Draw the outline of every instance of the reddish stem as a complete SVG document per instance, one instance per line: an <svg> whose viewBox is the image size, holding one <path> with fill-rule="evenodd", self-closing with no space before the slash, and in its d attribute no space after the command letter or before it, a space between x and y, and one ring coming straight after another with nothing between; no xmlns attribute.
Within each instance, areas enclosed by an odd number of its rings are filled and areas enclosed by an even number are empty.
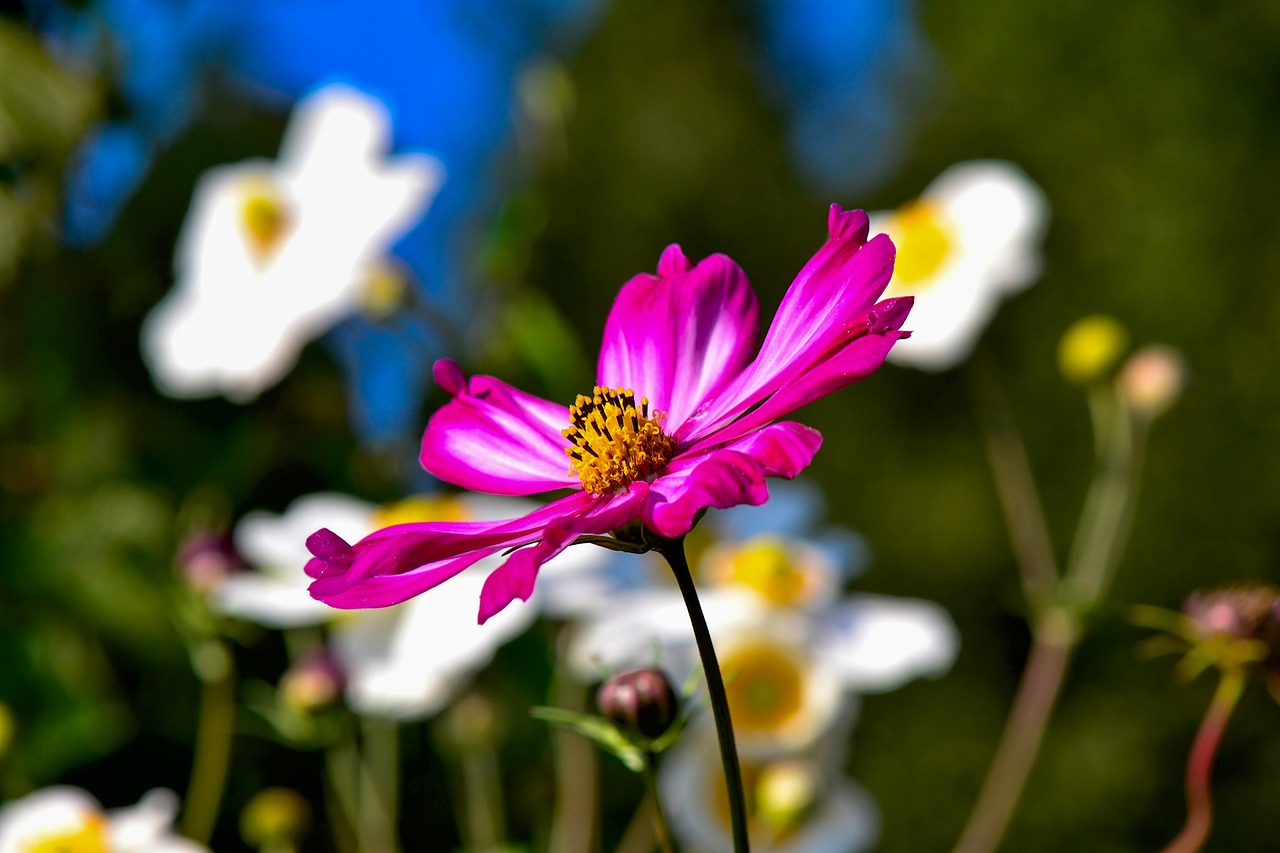
<svg viewBox="0 0 1280 853"><path fill-rule="evenodd" d="M1195 738L1187 763L1186 790L1188 812L1185 826L1162 853L1196 853L1207 840L1212 821L1211 778L1213 766L1223 733L1241 694L1245 681L1243 672L1238 668L1225 671Z"/></svg>

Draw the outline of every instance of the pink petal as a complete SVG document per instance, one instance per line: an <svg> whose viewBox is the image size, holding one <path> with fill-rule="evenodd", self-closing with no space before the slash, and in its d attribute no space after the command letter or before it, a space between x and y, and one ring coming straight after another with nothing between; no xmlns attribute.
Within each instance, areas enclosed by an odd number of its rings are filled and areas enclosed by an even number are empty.
<svg viewBox="0 0 1280 853"><path fill-rule="evenodd" d="M769 426L726 445L700 453L678 456L652 485L651 494L643 516L644 523L660 535L673 538L683 535L691 529L699 512L707 507L726 508L742 504L759 505L768 499L765 477L774 476L793 478L809 464L822 443L821 435L816 431L795 422L784 422Z"/></svg>
<svg viewBox="0 0 1280 853"><path fill-rule="evenodd" d="M353 546L347 546L326 530L312 536L307 543L320 545L306 571L316 579L309 588L313 597L339 608L385 606L399 602L439 584L488 555L512 547L519 547L538 540L547 526L563 517L580 513L599 500L597 496L579 492L547 505L518 519L483 522L426 522L397 525L372 533Z"/></svg>
<svg viewBox="0 0 1280 853"><path fill-rule="evenodd" d="M785 295L755 360L708 402L706 408L686 423L678 438L687 443L709 436L718 428L788 384L854 335L867 331L867 314L891 278L895 249L885 234L866 243L867 219L861 211L846 212L833 205L830 222L830 238L802 269Z"/></svg>
<svg viewBox="0 0 1280 853"><path fill-rule="evenodd" d="M454 398L434 414L429 422L423 438L420 462L425 469L440 479L470 490L509 495L525 495L581 485L571 472L565 450L568 444L560 432L569 425L569 408L520 391L490 376L474 376L467 382L454 362L443 360L437 363L435 371L439 385L454 394Z"/></svg>
<svg viewBox="0 0 1280 853"><path fill-rule="evenodd" d="M606 324L598 368L598 384L608 387L624 387L649 398L652 408L666 412L665 430L673 433L709 396L740 371L750 358L758 335L758 302L743 271L724 255L712 255L691 268L688 260L674 244L663 253L656 276L645 274L633 278L621 289Z"/></svg>
<svg viewBox="0 0 1280 853"><path fill-rule="evenodd" d="M894 343L910 334L899 330L912 305L913 297L902 297L883 301L869 312L861 325L865 333L857 334L851 328L848 341L837 341L835 349L796 375L756 407L737 419L723 425L715 432L689 447L689 452L696 452L701 448L718 445L770 423L813 401L874 373L884 362Z"/></svg>
<svg viewBox="0 0 1280 853"><path fill-rule="evenodd" d="M542 565L559 554L579 536L585 534L605 534L621 528L638 517L649 493L649 485L643 482L636 482L623 494L602 498L594 505L577 514L564 516L547 526L539 543L516 551L508 560L489 575L482 589L478 620L482 624L517 598L527 601L533 590L538 571Z"/></svg>

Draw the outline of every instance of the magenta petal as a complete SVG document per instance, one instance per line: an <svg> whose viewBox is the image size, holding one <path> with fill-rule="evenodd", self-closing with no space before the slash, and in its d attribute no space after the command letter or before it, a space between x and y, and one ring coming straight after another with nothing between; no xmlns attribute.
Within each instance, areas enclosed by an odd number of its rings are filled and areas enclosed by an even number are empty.
<svg viewBox="0 0 1280 853"><path fill-rule="evenodd" d="M317 578L310 587L312 596L338 607L384 606L396 603L439 584L483 558L502 550L525 545L540 539L545 528L561 518L583 512L598 500L597 496L580 492L544 506L518 519L483 522L427 522L396 525L370 534L345 553L336 550L339 558L336 562L326 562L327 557L320 554L308 566L308 573Z"/></svg>
<svg viewBox="0 0 1280 853"><path fill-rule="evenodd" d="M866 243L866 216L860 211L845 212L833 206L831 221L831 238L803 268L784 297L755 360L707 403L706 408L690 420L678 438L688 443L709 436L720 427L786 385L853 335L867 332L867 314L893 274L894 246L884 234Z"/></svg>
<svg viewBox="0 0 1280 853"><path fill-rule="evenodd" d="M622 495L599 499L596 505L577 514L567 515L547 526L540 542L517 551L502 565L490 574L482 588L478 620L482 624L517 598L527 601L533 590L538 571L542 565L559 554L580 535L609 533L636 519L649 495L649 484L637 481Z"/></svg>
<svg viewBox="0 0 1280 853"><path fill-rule="evenodd" d="M443 361L436 364L437 382L456 396L431 418L423 439L420 461L425 470L445 481L468 489L506 495L526 495L579 485L578 480L571 474L565 449L569 445L560 432L569 425L569 408L525 393L489 376L475 376L466 382L454 363Z"/></svg>
<svg viewBox="0 0 1280 853"><path fill-rule="evenodd" d="M672 434L715 391L735 376L750 359L758 334L758 301L744 273L730 258L714 254L692 267L676 245L666 249L659 264L659 275L639 275L621 289L607 321L598 367L598 383L603 386L628 388L649 399L652 407L666 413L665 429Z"/></svg>
<svg viewBox="0 0 1280 853"><path fill-rule="evenodd" d="M742 504L759 505L767 500L768 494L765 478L771 476L793 478L808 466L821 444L821 436L817 431L794 422L784 422L769 426L729 444L704 453L677 458L652 485L652 493L643 517L644 522L658 534L671 538L682 536L690 530L699 512L707 507L726 508Z"/></svg>

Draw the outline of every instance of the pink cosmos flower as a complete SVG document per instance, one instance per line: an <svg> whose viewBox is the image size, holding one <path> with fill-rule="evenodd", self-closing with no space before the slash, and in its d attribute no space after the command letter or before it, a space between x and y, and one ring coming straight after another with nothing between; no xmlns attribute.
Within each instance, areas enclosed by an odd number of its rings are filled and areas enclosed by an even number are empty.
<svg viewBox="0 0 1280 853"><path fill-rule="evenodd" d="M606 324L594 391L567 407L526 394L490 376L465 377L456 362L441 359L434 367L436 383L454 397L428 421L420 459L428 473L463 488L505 495L529 495L568 488L573 492L523 517L505 521L405 523L382 529L351 545L325 528L309 536L311 595L338 608L380 607L398 603L434 587L493 553L511 551L504 565L492 572L481 592L479 619L482 623L517 598L528 600L540 567L583 535L605 535L638 521L659 537L676 538L688 533L702 510L767 501L766 477L793 478L809 464L822 442L818 431L779 417L876 371L894 343L910 333L899 330L912 304L911 296L877 302L892 275L894 246L885 234L868 241L867 215L831 206L828 240L802 269L787 292L757 354L758 303L744 272L725 255L712 255L694 266L675 244L663 251L656 275L640 274L622 287Z"/></svg>

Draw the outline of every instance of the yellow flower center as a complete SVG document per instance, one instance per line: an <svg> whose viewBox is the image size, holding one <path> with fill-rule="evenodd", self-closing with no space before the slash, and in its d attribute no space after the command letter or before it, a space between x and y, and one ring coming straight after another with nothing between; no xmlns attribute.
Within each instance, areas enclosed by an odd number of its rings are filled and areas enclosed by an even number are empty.
<svg viewBox="0 0 1280 853"><path fill-rule="evenodd" d="M745 732L764 733L780 729L801 709L804 677L800 667L794 659L773 645L758 641L745 643L731 650L721 665L729 680L726 689L732 717L735 727Z"/></svg>
<svg viewBox="0 0 1280 853"><path fill-rule="evenodd" d="M376 320L388 317L403 303L407 290L407 284L404 273L391 264L384 261L372 265L365 273L361 281L357 297L358 304L366 316Z"/></svg>
<svg viewBox="0 0 1280 853"><path fill-rule="evenodd" d="M748 587L770 603L787 606L792 606L801 603L807 590L806 575L803 567L798 564L792 550L779 540L769 537L761 537L748 542L728 555L724 573L726 580Z"/></svg>
<svg viewBox="0 0 1280 853"><path fill-rule="evenodd" d="M902 206L892 216L885 229L897 247L893 278L896 285L911 286L911 292L919 293L920 285L936 273L950 253L955 241L954 231L937 204L925 201L915 201Z"/></svg>
<svg viewBox="0 0 1280 853"><path fill-rule="evenodd" d="M286 205L273 188L264 183L254 183L246 192L241 209L241 222L253 251L258 261L265 261L278 247L290 224L290 216Z"/></svg>
<svg viewBox="0 0 1280 853"><path fill-rule="evenodd" d="M34 840L24 849L24 853L108 853L109 848L106 823L99 815L85 814L81 823L55 834L43 836Z"/></svg>
<svg viewBox="0 0 1280 853"><path fill-rule="evenodd" d="M601 493L624 487L657 472L674 454L677 442L662 431L661 424L664 413L657 411L650 413L648 399L643 396L637 404L633 390L595 386L592 396L579 395L570 409L570 426L561 432L572 444L565 450L571 461L571 472L577 475L588 492Z"/></svg>
<svg viewBox="0 0 1280 853"><path fill-rule="evenodd" d="M376 529L400 524L433 521L453 522L471 520L471 514L465 505L453 496L415 496L377 508L374 513L373 520Z"/></svg>

